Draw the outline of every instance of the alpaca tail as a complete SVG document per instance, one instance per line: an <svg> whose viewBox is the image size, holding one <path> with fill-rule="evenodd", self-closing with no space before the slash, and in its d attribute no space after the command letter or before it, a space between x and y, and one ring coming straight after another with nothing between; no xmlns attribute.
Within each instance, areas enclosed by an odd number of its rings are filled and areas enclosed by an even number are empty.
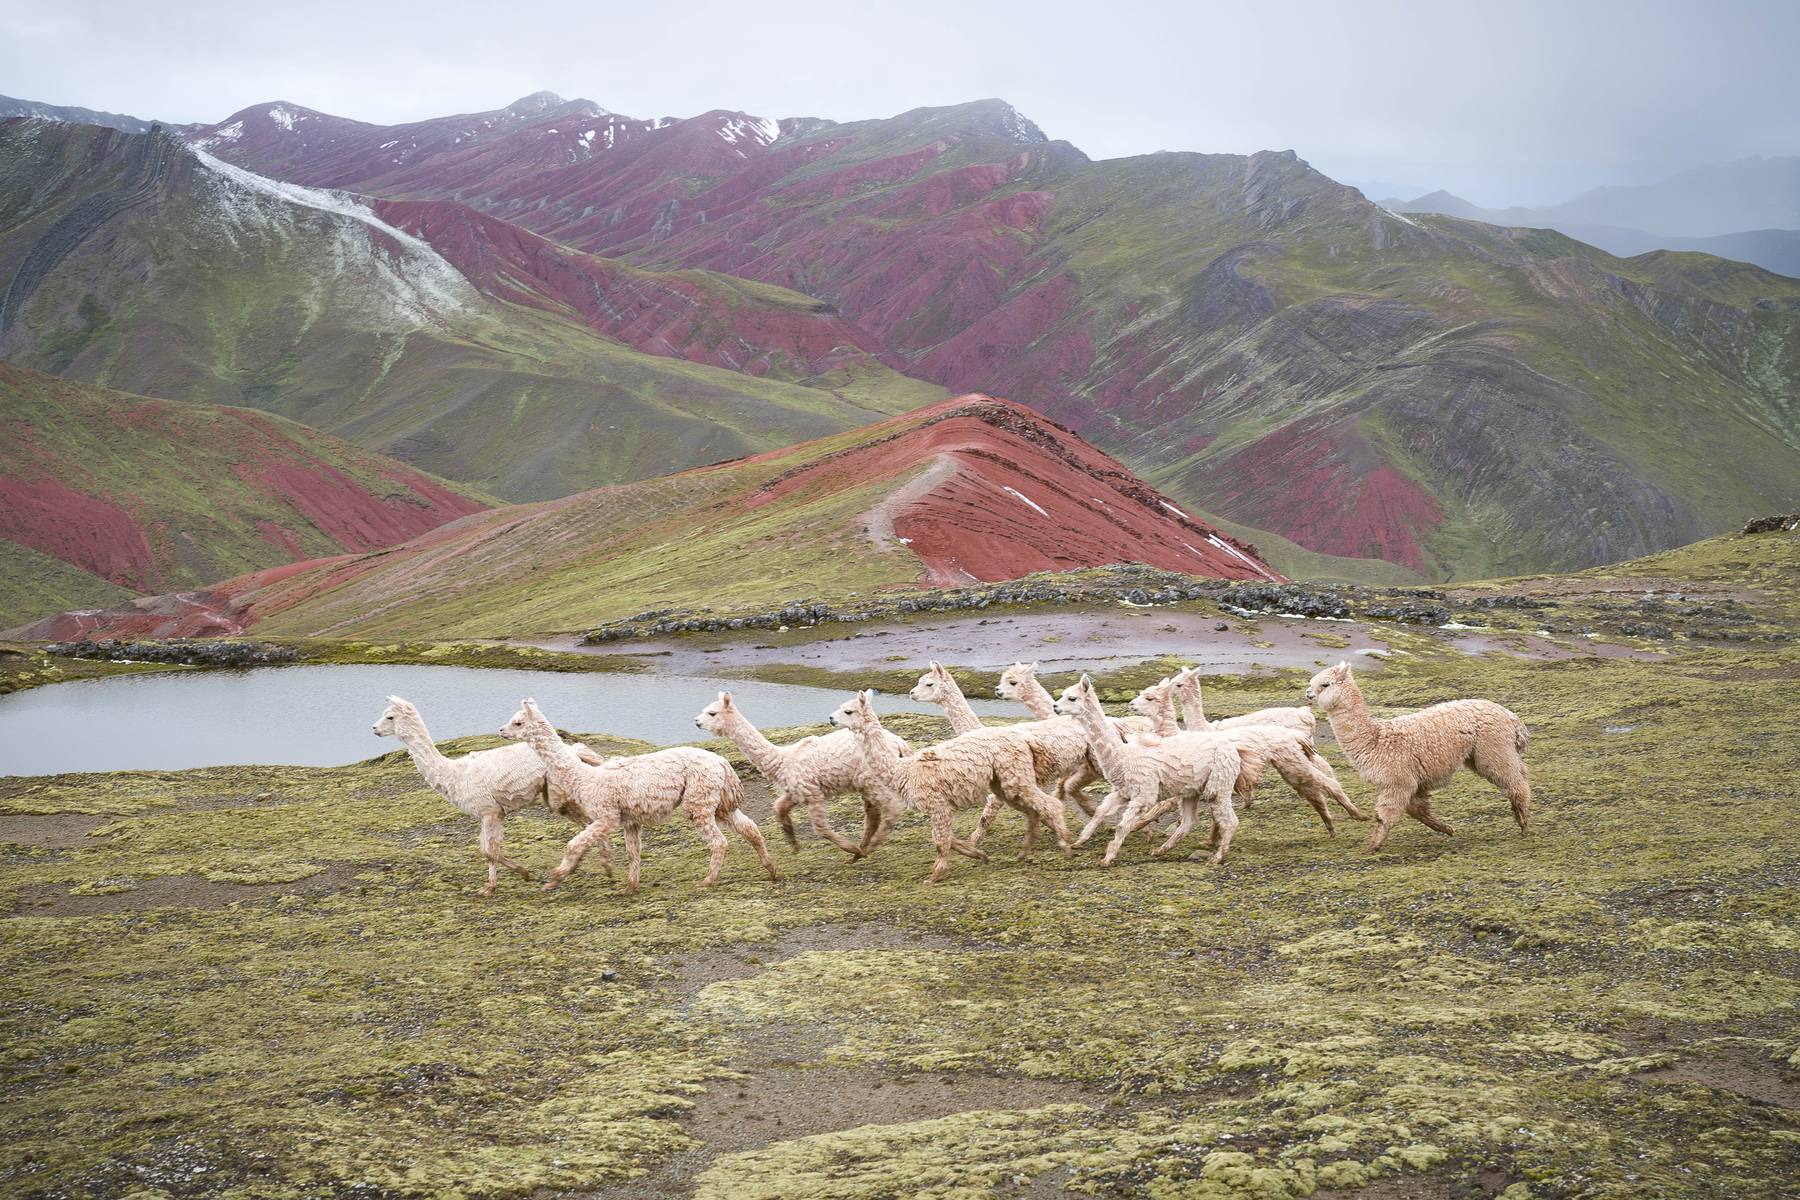
<svg viewBox="0 0 1800 1200"><path fill-rule="evenodd" d="M1515 717L1514 742L1516 751L1522 755L1526 747L1528 739L1528 730L1523 721Z"/></svg>
<svg viewBox="0 0 1800 1200"><path fill-rule="evenodd" d="M743 787L742 782L736 771L728 768L720 791L715 814L718 818L729 821L734 813L738 812L743 802Z"/></svg>

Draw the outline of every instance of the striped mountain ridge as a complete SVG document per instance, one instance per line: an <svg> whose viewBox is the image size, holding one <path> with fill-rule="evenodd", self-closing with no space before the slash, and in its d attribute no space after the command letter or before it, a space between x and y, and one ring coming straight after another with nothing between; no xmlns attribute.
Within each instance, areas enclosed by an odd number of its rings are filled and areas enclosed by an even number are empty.
<svg viewBox="0 0 1800 1200"><path fill-rule="evenodd" d="M551 501L491 509L373 554L334 555L116 607L56 616L23 631L28 637L173 636L252 633L340 636L513 637L581 630L652 607L747 611L775 606L801 594L832 600L923 587L953 586L1132 561L1211 578L1280 578L1249 544L1188 513L1077 435L1018 404L970 394L814 442L645 481L615 485Z"/></svg>

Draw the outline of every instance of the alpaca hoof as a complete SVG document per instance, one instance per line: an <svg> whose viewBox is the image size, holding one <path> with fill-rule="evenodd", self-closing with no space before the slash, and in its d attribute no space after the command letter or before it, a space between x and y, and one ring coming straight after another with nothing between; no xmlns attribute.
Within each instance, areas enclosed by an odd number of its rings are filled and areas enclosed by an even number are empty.
<svg viewBox="0 0 1800 1200"><path fill-rule="evenodd" d="M477 894L485 898L491 897L495 891L495 887L491 885L480 888Z"/></svg>
<svg viewBox="0 0 1800 1200"><path fill-rule="evenodd" d="M560 880L549 880L541 885L540 891L548 893L557 890L560 884Z"/></svg>

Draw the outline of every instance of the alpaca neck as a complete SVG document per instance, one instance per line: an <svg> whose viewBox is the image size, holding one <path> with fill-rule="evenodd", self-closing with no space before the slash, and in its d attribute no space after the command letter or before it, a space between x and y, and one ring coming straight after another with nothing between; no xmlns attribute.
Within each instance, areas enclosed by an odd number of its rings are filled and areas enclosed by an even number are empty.
<svg viewBox="0 0 1800 1200"><path fill-rule="evenodd" d="M1027 679L1022 687L1021 702L1033 715L1041 719L1047 719L1056 715L1054 709L1054 699L1044 686L1034 676Z"/></svg>
<svg viewBox="0 0 1800 1200"><path fill-rule="evenodd" d="M1190 731L1200 731L1210 728L1203 706L1201 687L1197 674L1186 678L1177 686L1181 707L1183 729Z"/></svg>
<svg viewBox="0 0 1800 1200"><path fill-rule="evenodd" d="M422 777L435 788L443 787L456 772L455 763L438 750L421 718L415 714L398 723L397 736L408 751L409 756Z"/></svg>
<svg viewBox="0 0 1800 1200"><path fill-rule="evenodd" d="M938 701L939 705L945 713L954 732L958 734L969 732L983 728L982 724L958 685L946 676L949 685L948 694Z"/></svg>
<svg viewBox="0 0 1800 1200"><path fill-rule="evenodd" d="M769 741L751 721L734 707L726 716L724 733L745 755L754 768L766 777L774 777L785 762L785 749Z"/></svg>
<svg viewBox="0 0 1800 1200"><path fill-rule="evenodd" d="M1155 732L1162 736L1169 736L1179 731L1176 714L1174 692L1170 691L1163 694L1157 700L1151 719L1154 723Z"/></svg>
<svg viewBox="0 0 1800 1200"><path fill-rule="evenodd" d="M884 778L900 775L903 762L900 752L889 739L883 726L877 722L861 727L856 730L864 759L878 776Z"/></svg>
<svg viewBox="0 0 1800 1200"><path fill-rule="evenodd" d="M1117 729L1107 718L1095 697L1089 694L1083 696L1077 715L1087 735L1095 761L1108 782L1117 787L1124 774L1126 762L1123 742Z"/></svg>
<svg viewBox="0 0 1800 1200"><path fill-rule="evenodd" d="M547 768L559 772L567 772L581 764L578 756L566 746L548 720L540 716L534 718L528 717L526 723L526 741L536 752Z"/></svg>
<svg viewBox="0 0 1800 1200"><path fill-rule="evenodd" d="M1327 714L1334 735L1340 746L1353 763L1373 750L1379 737L1380 723L1370 716L1363 695L1354 681L1346 680L1339 685L1340 691L1337 700Z"/></svg>

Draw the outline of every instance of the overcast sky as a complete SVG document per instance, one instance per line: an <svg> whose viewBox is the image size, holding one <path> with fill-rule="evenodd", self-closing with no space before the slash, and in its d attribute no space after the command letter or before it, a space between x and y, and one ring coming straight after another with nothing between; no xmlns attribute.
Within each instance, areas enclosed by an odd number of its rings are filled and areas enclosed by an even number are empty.
<svg viewBox="0 0 1800 1200"><path fill-rule="evenodd" d="M1688 166L1760 154L1800 154L1800 100L1793 81L1800 50L1800 0L1681 3L1570 0L1497 3L1237 3L912 2L615 4L593 0L416 3L213 0L0 0L0 93L178 122L212 121L259 101L284 99L329 112L382 123L494 108L543 88L636 116L685 116L716 108L851 120L990 96L1005 97L1046 131L1100 159L1164 149L1241 152L1292 148L1326 173L1384 195L1387 185L1451 190L1485 205L1550 203L1603 183L1651 181Z"/></svg>

